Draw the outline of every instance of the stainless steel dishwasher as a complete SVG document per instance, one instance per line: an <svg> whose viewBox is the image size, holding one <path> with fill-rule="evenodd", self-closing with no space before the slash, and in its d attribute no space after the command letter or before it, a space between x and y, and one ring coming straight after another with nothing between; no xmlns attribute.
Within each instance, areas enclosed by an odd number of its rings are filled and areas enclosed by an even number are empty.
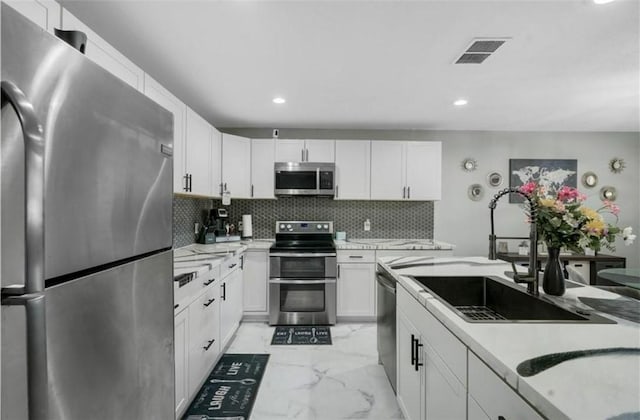
<svg viewBox="0 0 640 420"><path fill-rule="evenodd" d="M379 357L379 361L383 366L393 389L394 393L396 392L396 281L378 265L377 268L377 304L376 308L377 312L377 348Z"/></svg>

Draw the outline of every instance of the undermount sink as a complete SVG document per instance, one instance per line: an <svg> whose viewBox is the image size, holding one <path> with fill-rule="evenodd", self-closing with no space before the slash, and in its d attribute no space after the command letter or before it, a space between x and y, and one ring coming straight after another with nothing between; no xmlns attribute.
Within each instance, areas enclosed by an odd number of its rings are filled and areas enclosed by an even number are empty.
<svg viewBox="0 0 640 420"><path fill-rule="evenodd" d="M487 276L414 276L415 281L422 285L426 290L449 307L467 322L486 323L510 323L514 322L535 323L592 323L607 324L616 322L593 313L584 312L578 313L561 307L541 297L536 297L500 278Z"/></svg>

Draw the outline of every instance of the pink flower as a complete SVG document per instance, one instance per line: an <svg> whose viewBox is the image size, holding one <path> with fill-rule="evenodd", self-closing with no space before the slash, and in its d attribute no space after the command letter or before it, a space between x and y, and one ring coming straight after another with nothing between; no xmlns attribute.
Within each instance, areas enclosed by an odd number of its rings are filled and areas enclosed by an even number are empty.
<svg viewBox="0 0 640 420"><path fill-rule="evenodd" d="M559 190L558 195L558 199L562 201L566 201L575 200L577 199L583 201L584 199L583 200L584 195L580 193L577 189L571 187L565 186L564 186Z"/></svg>
<svg viewBox="0 0 640 420"><path fill-rule="evenodd" d="M531 181L519 187L519 191L525 194L529 195L533 193L536 189L537 185L535 182Z"/></svg>
<svg viewBox="0 0 640 420"><path fill-rule="evenodd" d="M613 215L618 216L618 215L620 211L620 207L614 203L609 200L604 200L603 203L604 205Z"/></svg>

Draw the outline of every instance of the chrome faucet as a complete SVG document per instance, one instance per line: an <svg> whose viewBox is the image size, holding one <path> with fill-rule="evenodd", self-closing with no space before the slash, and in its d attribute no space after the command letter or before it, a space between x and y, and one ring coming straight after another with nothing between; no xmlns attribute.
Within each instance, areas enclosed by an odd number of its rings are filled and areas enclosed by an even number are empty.
<svg viewBox="0 0 640 420"><path fill-rule="evenodd" d="M507 188L497 193L489 203L491 226L491 231L489 237L489 260L497 260L495 227L494 220L494 211L500 198L506 194L513 193L519 194L527 200L529 204L530 223L529 246L529 264L528 271L526 276L518 276L514 262L511 263L514 273L513 279L517 283L527 283L527 292L535 296L539 295L538 284L537 243L537 236L536 215L537 207L535 202L531 196L522 192L517 188ZM521 239L519 238L509 238L512 239Z"/></svg>

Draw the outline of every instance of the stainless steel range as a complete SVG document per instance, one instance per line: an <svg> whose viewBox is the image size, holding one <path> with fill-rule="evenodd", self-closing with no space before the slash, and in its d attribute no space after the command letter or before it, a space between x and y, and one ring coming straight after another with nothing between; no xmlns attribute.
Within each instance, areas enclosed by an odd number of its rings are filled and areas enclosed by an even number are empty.
<svg viewBox="0 0 640 420"><path fill-rule="evenodd" d="M276 240L270 249L269 304L269 325L331 325L336 323L336 283L337 265L336 250L333 241L333 221L277 221L276 226Z"/></svg>

